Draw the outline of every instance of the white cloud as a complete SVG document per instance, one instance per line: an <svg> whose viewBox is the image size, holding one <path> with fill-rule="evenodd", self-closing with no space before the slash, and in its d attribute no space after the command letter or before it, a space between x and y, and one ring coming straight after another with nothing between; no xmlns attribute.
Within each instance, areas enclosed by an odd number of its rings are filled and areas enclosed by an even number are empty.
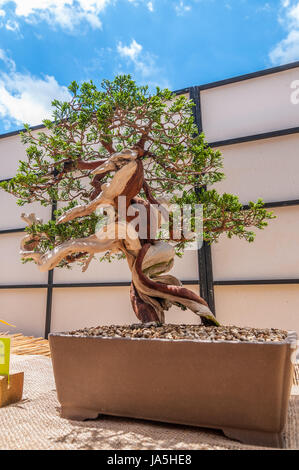
<svg viewBox="0 0 299 470"><path fill-rule="evenodd" d="M4 63L7 67L10 70L8 71L14 72L16 68L16 64L15 63L12 59L8 57L7 53L2 49L0 49L0 60L4 62Z"/></svg>
<svg viewBox="0 0 299 470"><path fill-rule="evenodd" d="M19 30L19 25L16 21L10 20L8 20L5 26L7 30L11 31L15 31L14 32Z"/></svg>
<svg viewBox="0 0 299 470"><path fill-rule="evenodd" d="M142 45L138 44L134 38L129 46L123 46L121 42L119 42L117 46L117 50L122 57L126 57L131 59L132 61L136 61L139 55L142 50Z"/></svg>
<svg viewBox="0 0 299 470"><path fill-rule="evenodd" d="M142 45L137 43L135 39L132 39L130 46L123 46L120 41L117 46L117 50L121 57L128 59L133 64L134 68L134 73L139 75L140 77L145 78L151 79L157 72L157 68L155 63L156 57L148 52L144 52Z"/></svg>
<svg viewBox="0 0 299 470"><path fill-rule="evenodd" d="M299 2L295 3L297 4L286 4L288 5L284 8L287 8L287 19L292 27L297 28L299 27Z"/></svg>
<svg viewBox="0 0 299 470"><path fill-rule="evenodd" d="M129 68L129 72L133 74L136 80L147 84L151 87L159 86L171 88L167 80L163 78L163 70L157 66L157 60L156 56L149 52L144 50L143 46L133 39L129 45L123 45L120 41L117 46L117 50L121 58L126 59ZM122 69L117 72L120 73L124 73Z"/></svg>
<svg viewBox="0 0 299 470"><path fill-rule="evenodd" d="M272 7L271 7L270 3L266 2L268 3L263 4L258 7L257 7L256 11L259 12L270 12L272 11Z"/></svg>
<svg viewBox="0 0 299 470"><path fill-rule="evenodd" d="M191 10L191 6L190 5L186 5L184 1L182 0L180 0L178 4L175 5L175 10L177 14L178 15L180 16L187 12Z"/></svg>
<svg viewBox="0 0 299 470"><path fill-rule="evenodd" d="M136 7L142 4L143 5L145 5L150 12L153 12L154 10L154 6L153 1L141 0L127 0L128 2L132 4Z"/></svg>
<svg viewBox="0 0 299 470"><path fill-rule="evenodd" d="M281 10L279 20L284 27L286 28L287 32L287 36L276 45L272 50L269 55L270 59L273 64L282 64L294 61L299 60L299 0L281 0Z"/></svg>
<svg viewBox="0 0 299 470"><path fill-rule="evenodd" d="M150 1L147 3L147 7L150 12L153 12L154 10L154 6L152 1Z"/></svg>
<svg viewBox="0 0 299 470"><path fill-rule="evenodd" d="M29 23L35 23L39 21L46 21L52 26L57 25L72 32L82 21L88 22L92 28L97 29L102 28L101 13L110 5L114 5L120 0L0 0L0 8L11 4L14 8L14 16L12 22L16 24L16 19L23 19ZM126 0L130 3L136 6L143 4L152 12L154 11L153 1L143 0ZM6 14L5 10L0 9L0 17ZM12 29L10 23L7 23L7 29Z"/></svg>
<svg viewBox="0 0 299 470"><path fill-rule="evenodd" d="M283 64L299 60L299 30L294 29L290 32L286 38L276 45L276 46L270 53L270 59L273 64Z"/></svg>
<svg viewBox="0 0 299 470"><path fill-rule="evenodd" d="M13 60L8 58L6 53L0 49L0 58L7 67L7 72L1 72L0 77L0 116L5 122L6 128L13 123L21 126L25 123L32 125L40 124L44 118L52 119L51 102L53 99L66 100L70 99L70 94L66 87L59 85L55 78L47 75L42 78L34 76L29 73L18 73Z"/></svg>
<svg viewBox="0 0 299 470"><path fill-rule="evenodd" d="M113 3L113 0L0 0L0 5L1 7L9 3L14 3L15 7L15 15L18 17L22 17L31 22L33 21L44 20L51 24L57 24L60 26L71 30L83 20L87 21L93 28L100 28L102 24L99 15L109 4Z"/></svg>
<svg viewBox="0 0 299 470"><path fill-rule="evenodd" d="M9 131L11 127L11 122L9 120L5 120L5 118L2 123L5 131Z"/></svg>

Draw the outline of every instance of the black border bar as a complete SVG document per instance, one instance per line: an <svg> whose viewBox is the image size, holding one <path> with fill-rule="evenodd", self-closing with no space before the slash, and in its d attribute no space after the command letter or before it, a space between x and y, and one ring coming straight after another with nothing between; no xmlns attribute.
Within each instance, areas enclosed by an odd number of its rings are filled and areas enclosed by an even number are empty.
<svg viewBox="0 0 299 470"><path fill-rule="evenodd" d="M100 288L105 287L129 287L132 283L129 281L122 281L100 282L73 283L54 283L53 280L49 283L39 284L0 284L0 290L19 289L32 289L37 288L41 289L56 288L91 288L96 287ZM195 286L198 284L198 280L196 279L194 280L185 280L181 281L183 285Z"/></svg>
<svg viewBox="0 0 299 470"><path fill-rule="evenodd" d="M208 145L213 148L239 144L250 142L255 142L261 140L271 139L273 138L287 136L297 134L299 133L299 127L290 128L274 131L268 132L241 137L233 138L220 141L213 142Z"/></svg>
<svg viewBox="0 0 299 470"><path fill-rule="evenodd" d="M299 284L299 279L262 279L258 280L231 280L215 281L213 282L214 286L227 286L258 285L286 285Z"/></svg>
<svg viewBox="0 0 299 470"><path fill-rule="evenodd" d="M251 73L241 75L226 79L205 84L199 86L199 89L203 91L206 90L222 86L228 85L239 82L274 74L290 70L295 68L299 68L299 60L294 62L279 66L265 69Z"/></svg>
<svg viewBox="0 0 299 470"><path fill-rule="evenodd" d="M198 267L199 273L199 278L198 282L200 287L200 293L202 297L206 300L212 312L216 315L215 310L214 290L213 285L213 278L211 252L211 246L204 241L202 247L197 250ZM195 123L200 134L202 131L202 119L200 97L200 92L199 87L190 87L190 99L192 99L195 104L194 110L193 111L194 115Z"/></svg>
<svg viewBox="0 0 299 470"><path fill-rule="evenodd" d="M8 132L9 133L0 134L0 139L8 138L11 137L19 135L21 132L25 132L27 130L25 129L19 129L19 130ZM44 124L40 124L35 126L30 126L30 130L34 131L37 130L45 128Z"/></svg>
<svg viewBox="0 0 299 470"><path fill-rule="evenodd" d="M119 287L129 287L132 283L129 281L110 281L112 282L69 283L62 283L28 284L5 284L0 285L0 290L30 289L47 289L50 287L53 289L59 289L66 288L64 289L75 288L96 288ZM213 286L223 286L246 285L294 285L299 284L299 278L280 278L278 279L255 279L233 280L213 280ZM194 286L198 285L198 279L186 280L181 281L183 285L190 286Z"/></svg>
<svg viewBox="0 0 299 470"><path fill-rule="evenodd" d="M206 264L204 250L204 246L197 249L198 276L198 285L200 290L200 294L204 299L208 299L207 281L206 274ZM197 87L191 87L189 91L189 98L193 101L195 105L193 108L193 113L194 121L196 125L199 132L202 132L202 124L200 106L200 96Z"/></svg>
<svg viewBox="0 0 299 470"><path fill-rule="evenodd" d="M273 208L288 207L295 206L299 205L299 199L294 199L296 200L291 200L272 202L266 202L264 203L264 207L270 209L268 208ZM249 205L244 205L243 208L245 210L249 208Z"/></svg>
<svg viewBox="0 0 299 470"><path fill-rule="evenodd" d="M25 228L13 228L11 229L6 229L0 230L0 235L5 234L17 233L21 233L25 231Z"/></svg>
<svg viewBox="0 0 299 470"><path fill-rule="evenodd" d="M46 311L45 326L45 330L44 335L47 340L48 336L51 330L52 304L53 296L53 285L54 275L54 271L53 269L48 272L47 298L46 303ZM51 216L51 220L55 220L55 216L54 214L57 209L57 203L56 201L52 203Z"/></svg>

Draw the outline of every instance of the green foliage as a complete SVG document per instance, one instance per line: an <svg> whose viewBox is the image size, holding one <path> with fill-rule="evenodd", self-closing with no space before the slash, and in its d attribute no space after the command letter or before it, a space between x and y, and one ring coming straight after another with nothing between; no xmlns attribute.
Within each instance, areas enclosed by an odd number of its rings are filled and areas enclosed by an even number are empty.
<svg viewBox="0 0 299 470"><path fill-rule="evenodd" d="M137 86L129 75L119 75L112 81L104 80L99 90L92 81L79 85L73 81L69 87L73 98L68 102L53 101L53 120L43 120L45 130L34 134L27 124L21 138L26 147L27 159L20 162L16 176L10 181L0 183L0 187L18 198L19 205L37 201L46 206L52 204L53 200L65 202L67 206L56 215L79 203L89 203L94 187L90 185L93 177L90 170L82 169L82 164L108 158L113 153L127 148L143 150L142 158L145 172L145 178L155 197L163 196L180 205L204 203L204 240L211 243L216 241L223 232L229 237L237 236L251 242L254 238L253 228L263 229L274 215L265 210L261 200L250 204L248 210L244 210L236 195L225 194L221 195L214 190L207 189L224 178L221 153L210 148L205 141L203 134L199 135L193 117L193 103L184 96L174 96L171 91L157 88L155 94L151 95L147 86ZM44 234L38 247L39 251L45 252L66 240L85 237L94 233L99 216L94 214L65 224L56 225L54 221L26 228L27 232L34 234L40 233ZM187 242L183 241L176 243L176 253L181 256ZM107 253L100 260L110 260L116 257ZM111 178L107 175L101 182L107 182Z"/></svg>
<svg viewBox="0 0 299 470"><path fill-rule="evenodd" d="M34 236L41 235L41 238L38 247L38 252L45 253L50 250L51 250L56 246L64 242L69 240L87 237L95 233L97 223L98 223L101 217L94 213L81 219L76 219L66 224L57 225L55 221L51 220L44 224L36 224L26 227L26 232ZM67 209L62 209L55 212L56 217L60 215ZM62 262L59 266L64 267L66 263ZM26 263L29 260L25 260Z"/></svg>
<svg viewBox="0 0 299 470"><path fill-rule="evenodd" d="M249 242L253 242L255 237L255 232L247 228L254 228L263 229L268 225L267 220L275 218L272 212L266 210L262 199L258 199L257 203L249 202L248 209L244 209L238 197L234 195L225 193L221 195L215 190L210 190L196 191L196 189L189 193L185 191L181 196L173 196L172 201L182 207L186 204L194 205L199 204L203 204L203 240L209 243L217 242L220 236L225 233L229 239L235 236L244 239ZM195 222L194 217L190 222L194 230Z"/></svg>

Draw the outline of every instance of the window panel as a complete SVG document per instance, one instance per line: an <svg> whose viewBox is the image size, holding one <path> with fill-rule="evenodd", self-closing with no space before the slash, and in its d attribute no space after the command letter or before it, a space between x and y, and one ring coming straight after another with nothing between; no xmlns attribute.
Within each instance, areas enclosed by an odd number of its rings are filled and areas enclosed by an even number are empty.
<svg viewBox="0 0 299 470"><path fill-rule="evenodd" d="M99 282L125 282L131 280L131 273L127 265L126 260L115 260L110 263L106 261L101 262L97 259L94 259L90 264L86 272L82 273L82 269L78 264L71 265L71 269L63 268L55 268L54 277L54 283L69 283L73 282L76 283Z"/></svg>
<svg viewBox="0 0 299 470"><path fill-rule="evenodd" d="M0 277L0 284L4 285L27 284L42 284L47 283L48 273L41 273L36 265L32 262L22 264L19 252L21 239L25 236L23 233L18 234L0 235L0 258L1 262Z"/></svg>
<svg viewBox="0 0 299 470"><path fill-rule="evenodd" d="M54 288L53 301L51 331L64 331L86 327L101 325L118 324L129 324L138 322L131 306L129 292L129 287L110 287L106 288L80 288L76 289L64 288ZM170 311L166 313L166 321L169 323L192 323L196 324L200 322L198 316L191 312L182 310L176 307L172 307ZM191 289L198 294L198 286L192 286Z"/></svg>
<svg viewBox="0 0 299 470"><path fill-rule="evenodd" d="M131 282L131 273L128 267L126 260L115 260L110 263L105 261L101 262L96 259L94 259L85 273L82 273L82 268L78 265L74 264L71 269L64 269L56 268L54 275L54 283L68 283L72 282L76 283L99 282ZM171 274L177 277L181 280L193 280L196 282L198 278L198 273L197 252L193 250L186 250L183 258L175 257L175 262L174 267L171 271Z"/></svg>
<svg viewBox="0 0 299 470"><path fill-rule="evenodd" d="M256 229L256 238L254 243L249 243L244 240L236 238L229 239L222 235L220 241L212 246L212 253L214 280L220 281L220 280L273 279L278 279L299 278L299 247L298 243L299 225L299 206L295 206L276 209L273 211L277 218L269 221L269 226L262 230Z"/></svg>
<svg viewBox="0 0 299 470"><path fill-rule="evenodd" d="M248 204L249 201L255 201L259 198L263 198L265 202L269 202L299 199L299 189L298 185L299 163L298 153L299 143L299 134L253 142L233 145L220 148L224 161L224 169L225 179L214 186L217 191L237 194L243 204Z"/></svg>
<svg viewBox="0 0 299 470"><path fill-rule="evenodd" d="M299 285L257 285L253 286L215 286L215 294L217 318L219 322L225 325L229 325L244 326L260 328L278 328L297 331L299 335L299 318L298 314L299 306Z"/></svg>
<svg viewBox="0 0 299 470"><path fill-rule="evenodd" d="M0 230L10 229L17 228L25 227L26 223L21 219L21 213L35 213L37 217L42 219L46 223L51 217L51 207L42 207L39 203L29 204L22 206L17 206L17 198L4 191L0 187L0 205L1 209Z"/></svg>
<svg viewBox="0 0 299 470"><path fill-rule="evenodd" d="M25 335L32 335L37 337L41 337L44 335L45 323L46 301L47 293L46 289L0 289L0 301L1 309L0 318L14 325L17 328L11 328L0 323L0 332L6 332L9 330L11 334L18 333L22 333Z"/></svg>
<svg viewBox="0 0 299 470"><path fill-rule="evenodd" d="M208 141L212 142L289 128L299 126L299 121L298 105L291 104L291 84L294 80L298 80L298 68L282 72L201 91L201 102L203 129Z"/></svg>

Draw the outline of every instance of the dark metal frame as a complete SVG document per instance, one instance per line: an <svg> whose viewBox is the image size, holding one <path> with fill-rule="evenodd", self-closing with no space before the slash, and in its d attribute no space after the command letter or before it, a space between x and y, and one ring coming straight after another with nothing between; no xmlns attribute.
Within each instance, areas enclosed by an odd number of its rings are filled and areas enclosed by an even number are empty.
<svg viewBox="0 0 299 470"><path fill-rule="evenodd" d="M215 313L214 292L214 286L255 285L290 285L299 284L299 279L273 279L239 280L214 281L213 276L211 247L205 242L202 248L198 250L198 265L199 275L197 280L187 280L183 281L183 285L199 285L201 294L208 302L211 308ZM231 84L264 76L281 72L299 67L299 61L293 63L227 79L203 85L186 88L173 92L177 95L189 93L195 104L194 116L199 132L203 132L202 125L200 95L201 91ZM111 282L89 283L55 283L53 270L48 273L48 280L46 284L32 284L0 285L0 290L7 289L47 289L47 294L45 328L45 337L47 337L51 328L51 317L52 309L53 289L58 288L122 287L129 286L131 282ZM229 139L210 143L211 147L220 147L268 139L295 134L299 134L299 127L277 130L270 132ZM268 208L275 208L282 207L299 206L299 199L294 200L278 201L269 202L264 205ZM0 230L0 235L18 233L24 232L24 228L12 228L8 229ZM0 139L7 138L20 134L21 130L0 135ZM52 204L52 220L56 209L56 203ZM43 124L30 128L36 130L44 128ZM7 181L11 178L9 178L0 181ZM244 205L244 210L248 207Z"/></svg>
<svg viewBox="0 0 299 470"><path fill-rule="evenodd" d="M129 287L132 283L129 281L112 281L108 282L103 282L69 283L57 283L53 282L41 284L19 284L15 285L7 284L6 285L0 284L0 290L19 289L28 289L35 288L44 289L48 289L49 287L54 288L83 288L88 287L86 288L97 287L99 288L104 287ZM190 285L188 286L196 285L197 280L185 280L181 281L183 285Z"/></svg>
<svg viewBox="0 0 299 470"><path fill-rule="evenodd" d="M210 307L212 311L215 311L214 291L213 286L213 274L212 267L211 250L211 246L204 242L201 248L197 250L198 265L199 277L200 292L202 297L206 300ZM203 131L202 126L202 118L200 100L200 92L199 87L191 87L189 93L190 99L192 99L195 104L194 111L194 115L195 123L200 134Z"/></svg>

